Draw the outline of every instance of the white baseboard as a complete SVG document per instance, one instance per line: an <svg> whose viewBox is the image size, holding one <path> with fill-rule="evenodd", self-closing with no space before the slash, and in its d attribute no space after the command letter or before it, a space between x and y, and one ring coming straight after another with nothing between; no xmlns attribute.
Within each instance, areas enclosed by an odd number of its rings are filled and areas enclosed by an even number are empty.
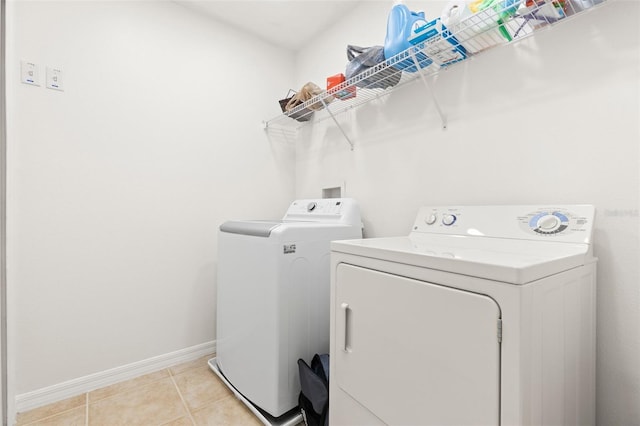
<svg viewBox="0 0 640 426"><path fill-rule="evenodd" d="M15 401L15 412L23 412L110 385L131 379L178 364L191 361L206 355L215 353L216 347L215 340L177 351L96 373L16 396Z"/></svg>

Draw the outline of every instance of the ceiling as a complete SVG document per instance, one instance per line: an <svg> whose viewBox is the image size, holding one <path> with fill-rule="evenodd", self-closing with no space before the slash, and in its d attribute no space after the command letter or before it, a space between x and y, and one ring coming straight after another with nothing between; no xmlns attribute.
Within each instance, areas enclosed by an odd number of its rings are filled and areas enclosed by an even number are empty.
<svg viewBox="0 0 640 426"><path fill-rule="evenodd" d="M276 45L292 50L298 50L315 35L327 28L334 21L357 6L361 0L236 0L173 0L176 2L202 15L208 16L227 23L261 38Z"/></svg>

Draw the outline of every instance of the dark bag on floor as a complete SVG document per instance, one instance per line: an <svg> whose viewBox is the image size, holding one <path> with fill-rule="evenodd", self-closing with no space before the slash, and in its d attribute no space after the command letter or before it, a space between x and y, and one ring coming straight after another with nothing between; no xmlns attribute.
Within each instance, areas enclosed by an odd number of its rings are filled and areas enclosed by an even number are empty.
<svg viewBox="0 0 640 426"><path fill-rule="evenodd" d="M299 397L299 406L301 410L304 422L308 426L328 426L329 396L329 354L324 354L320 355L316 354L313 358L310 366L303 360L299 358L298 362L301 390Z"/></svg>

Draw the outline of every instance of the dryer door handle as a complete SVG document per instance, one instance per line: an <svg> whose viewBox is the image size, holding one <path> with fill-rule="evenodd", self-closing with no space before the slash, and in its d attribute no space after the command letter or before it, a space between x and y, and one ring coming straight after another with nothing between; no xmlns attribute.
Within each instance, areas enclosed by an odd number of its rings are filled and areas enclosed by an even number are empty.
<svg viewBox="0 0 640 426"><path fill-rule="evenodd" d="M351 315L350 313L351 309L348 303L342 303L341 308L344 314L343 318L344 320L344 340L343 351L347 353L351 351L350 343L349 328L350 330L349 323Z"/></svg>

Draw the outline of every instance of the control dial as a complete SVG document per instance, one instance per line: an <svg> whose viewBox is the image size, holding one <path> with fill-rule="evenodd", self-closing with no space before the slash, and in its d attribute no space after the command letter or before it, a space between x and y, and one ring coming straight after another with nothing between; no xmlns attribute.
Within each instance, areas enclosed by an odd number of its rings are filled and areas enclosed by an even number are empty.
<svg viewBox="0 0 640 426"><path fill-rule="evenodd" d="M312 212L317 206L316 202L309 202L307 206L307 210L308 212Z"/></svg>
<svg viewBox="0 0 640 426"><path fill-rule="evenodd" d="M532 217L529 223L530 228L535 232L542 234L556 234L565 230L569 224L569 219L563 214L559 212L543 212Z"/></svg>
<svg viewBox="0 0 640 426"><path fill-rule="evenodd" d="M457 219L455 215L451 214L444 214L442 218L442 223L447 226L450 226L454 224L456 220Z"/></svg>
<svg viewBox="0 0 640 426"><path fill-rule="evenodd" d="M557 217L552 215L548 215L543 217L539 219L537 224L539 229L543 230L544 231L551 231L555 229L559 226L560 221Z"/></svg>
<svg viewBox="0 0 640 426"><path fill-rule="evenodd" d="M433 225L437 220L437 215L434 213L432 213L425 218L425 223L428 225Z"/></svg>

